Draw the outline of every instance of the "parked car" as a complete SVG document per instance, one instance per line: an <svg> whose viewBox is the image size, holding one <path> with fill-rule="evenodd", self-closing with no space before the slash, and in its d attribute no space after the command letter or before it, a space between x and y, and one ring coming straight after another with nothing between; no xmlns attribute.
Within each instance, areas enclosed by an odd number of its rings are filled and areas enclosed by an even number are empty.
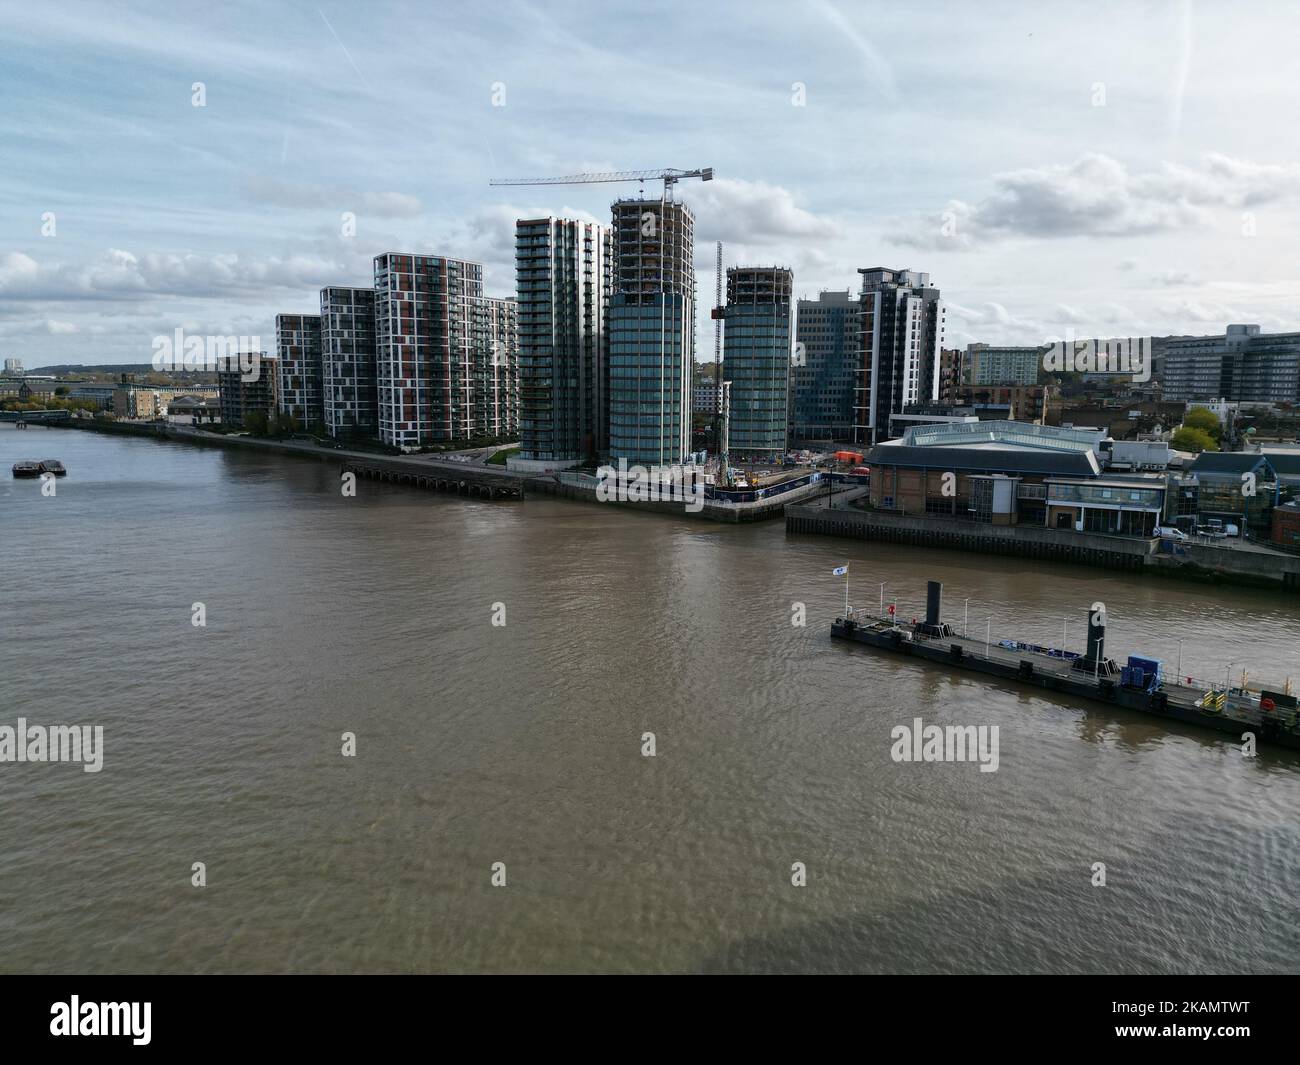
<svg viewBox="0 0 1300 1065"><path fill-rule="evenodd" d="M1220 539L1239 536L1241 531L1236 524L1222 522L1220 519L1212 519L1196 528L1197 534L1213 538Z"/></svg>
<svg viewBox="0 0 1300 1065"><path fill-rule="evenodd" d="M1170 526L1157 526L1154 530L1155 535L1165 538L1180 542L1187 542L1189 539L1188 535L1180 529Z"/></svg>

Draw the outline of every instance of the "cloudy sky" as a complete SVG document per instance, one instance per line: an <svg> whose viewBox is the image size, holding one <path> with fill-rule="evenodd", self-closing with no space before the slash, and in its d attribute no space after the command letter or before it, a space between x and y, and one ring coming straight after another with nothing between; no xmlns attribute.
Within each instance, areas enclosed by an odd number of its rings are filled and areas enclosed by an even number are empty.
<svg viewBox="0 0 1300 1065"><path fill-rule="evenodd" d="M950 305L949 342L1037 343L1056 337L1220 332L1228 322L1259 322L1266 331L1300 329L1300 168L1294 118L1300 111L1300 8L1260 3L868 3L828 0L712 4L510 3L24 4L9 0L0 9L0 354L39 365L149 361L154 336L175 331L272 336L275 312L314 312L322 284L370 284L372 256L386 250L445 253L483 261L489 294L513 292L513 219L547 213L607 219L610 201L636 185L489 188L488 178L712 165L718 180L678 186L696 212L701 303L711 302L715 239L726 242L726 262L790 265L800 294L857 287L859 267L896 266L928 271ZM711 337L702 323L700 357L711 355ZM356 216L355 235L344 234L343 213Z"/></svg>

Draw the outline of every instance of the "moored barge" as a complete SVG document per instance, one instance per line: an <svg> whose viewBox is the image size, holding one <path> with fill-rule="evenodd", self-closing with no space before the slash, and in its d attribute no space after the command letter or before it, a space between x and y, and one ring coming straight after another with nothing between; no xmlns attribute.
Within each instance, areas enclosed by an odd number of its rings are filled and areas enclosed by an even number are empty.
<svg viewBox="0 0 1300 1065"><path fill-rule="evenodd" d="M832 623L831 636L977 674L1011 680L1097 702L1209 728L1241 738L1251 732L1259 741L1300 750L1300 717L1295 696L1288 691L1183 683L1183 679L1168 676L1157 659L1133 655L1123 667L1104 656L1105 612L1089 611L1087 652L1079 653L1009 640L979 641L956 635L949 626L941 622L941 584L930 581L925 621L905 625L892 620L863 617L849 608Z"/></svg>

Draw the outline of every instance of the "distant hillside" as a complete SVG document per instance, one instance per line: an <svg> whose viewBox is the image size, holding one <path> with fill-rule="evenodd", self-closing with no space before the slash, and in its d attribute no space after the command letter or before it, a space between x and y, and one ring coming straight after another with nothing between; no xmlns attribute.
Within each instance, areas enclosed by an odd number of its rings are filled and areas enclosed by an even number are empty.
<svg viewBox="0 0 1300 1065"><path fill-rule="evenodd" d="M122 373L145 374L155 372L151 362L142 364L108 364L98 365L64 364L26 369L26 373L36 374L55 375L72 373L89 374L118 374Z"/></svg>
<svg viewBox="0 0 1300 1065"><path fill-rule="evenodd" d="M31 369L24 372L30 376L54 377L70 384L80 383L118 383L125 374L140 387L187 387L216 384L217 376L213 371L158 371L147 364L106 364L102 365L60 364Z"/></svg>

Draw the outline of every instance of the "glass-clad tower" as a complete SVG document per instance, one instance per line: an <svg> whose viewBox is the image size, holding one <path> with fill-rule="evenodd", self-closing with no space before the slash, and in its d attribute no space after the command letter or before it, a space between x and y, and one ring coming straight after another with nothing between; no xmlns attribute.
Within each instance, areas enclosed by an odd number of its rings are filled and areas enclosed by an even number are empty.
<svg viewBox="0 0 1300 1065"><path fill-rule="evenodd" d="M516 222L520 460L542 464L571 464L609 454L609 373L607 317L612 254L611 228L586 221L546 217Z"/></svg>
<svg viewBox="0 0 1300 1065"><path fill-rule="evenodd" d="M695 289L693 215L684 204L663 200L622 200L613 204L614 254L615 272L609 317L610 343L610 459L646 466L680 464L690 450L691 372L693 363Z"/></svg>
<svg viewBox="0 0 1300 1065"><path fill-rule="evenodd" d="M792 271L778 267L735 267L727 270L723 375L730 384L729 446L732 457L749 461L771 461L784 454L787 446L787 424L792 335Z"/></svg>
<svg viewBox="0 0 1300 1065"><path fill-rule="evenodd" d="M854 389L860 341L860 310L857 298L848 291L822 291L816 300L802 299L796 302L796 341L801 358L793 361L791 369L790 434L792 441L847 441L852 439L854 419Z"/></svg>

